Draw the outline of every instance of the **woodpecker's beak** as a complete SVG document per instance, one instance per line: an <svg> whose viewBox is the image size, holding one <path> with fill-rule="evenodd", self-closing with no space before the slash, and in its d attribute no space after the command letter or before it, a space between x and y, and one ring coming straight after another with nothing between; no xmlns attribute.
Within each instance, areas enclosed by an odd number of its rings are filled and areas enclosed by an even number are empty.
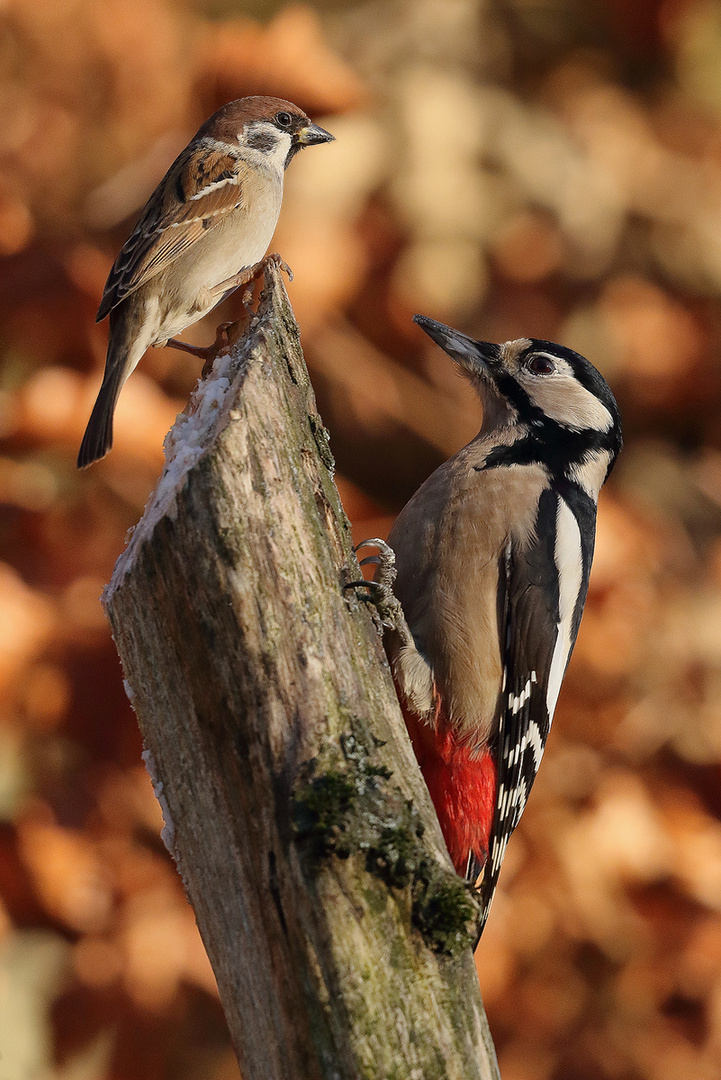
<svg viewBox="0 0 721 1080"><path fill-rule="evenodd" d="M302 146L307 146L332 141L336 138L326 130L314 123L311 123L300 129L297 134L297 141Z"/></svg>
<svg viewBox="0 0 721 1080"><path fill-rule="evenodd" d="M473 339L446 325L421 315L414 315L413 319L444 351L461 365L466 371L475 376L492 374L497 367L500 360L500 347L496 344Z"/></svg>

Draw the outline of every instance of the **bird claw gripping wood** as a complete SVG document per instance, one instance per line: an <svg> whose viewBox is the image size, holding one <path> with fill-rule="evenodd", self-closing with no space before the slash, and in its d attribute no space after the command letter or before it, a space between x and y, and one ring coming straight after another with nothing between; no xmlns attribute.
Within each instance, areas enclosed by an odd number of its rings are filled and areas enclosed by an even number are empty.
<svg viewBox="0 0 721 1080"><path fill-rule="evenodd" d="M245 286L241 298L241 303L249 311L253 296L255 282L262 277L265 283L265 276L268 268L272 266L287 274L289 281L292 282L294 276L292 270L276 251L267 255L246 272L246 281L239 280L239 284Z"/></svg>
<svg viewBox="0 0 721 1080"><path fill-rule="evenodd" d="M346 589L364 588L368 590L368 599L376 609L381 620L382 627L386 630L392 630L399 634L403 640L412 641L412 637L400 602L394 593L392 588L397 575L394 550L381 538L371 538L361 542L354 549L355 553L365 547L377 547L379 554L366 557L360 561L360 566L373 565L378 567L374 580L360 580L351 582L345 585Z"/></svg>

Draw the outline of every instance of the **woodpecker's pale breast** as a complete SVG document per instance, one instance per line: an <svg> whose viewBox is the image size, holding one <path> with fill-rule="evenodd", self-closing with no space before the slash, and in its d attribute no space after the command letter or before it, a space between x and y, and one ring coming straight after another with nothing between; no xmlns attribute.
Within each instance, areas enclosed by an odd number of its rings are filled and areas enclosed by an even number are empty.
<svg viewBox="0 0 721 1080"><path fill-rule="evenodd" d="M400 682L405 678L411 689L409 704L422 716L432 709L428 689L434 685L444 699L447 716L459 735L479 744L490 736L502 682L502 662L498 639L498 563L510 538L522 548L527 546L534 534L539 498L548 478L543 468L536 465L485 470L483 466L491 441L480 436L438 469L422 486L400 514L388 539L397 556L398 575L395 588L419 652L428 662L426 684L418 678L416 657L399 655L393 664Z"/></svg>

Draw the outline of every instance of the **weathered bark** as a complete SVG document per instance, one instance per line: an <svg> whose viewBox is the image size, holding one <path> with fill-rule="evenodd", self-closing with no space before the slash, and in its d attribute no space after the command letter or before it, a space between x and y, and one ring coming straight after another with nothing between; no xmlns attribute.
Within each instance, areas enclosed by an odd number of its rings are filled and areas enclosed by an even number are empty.
<svg viewBox="0 0 721 1080"><path fill-rule="evenodd" d="M213 967L244 1080L411 1080L487 1080L498 1075L471 954L474 903L452 868L407 737L372 613L343 584L359 574L334 480L327 436L315 407L293 316L280 276L271 270L256 325L201 385L169 437L168 466L113 575L104 599L146 745L146 756L166 817L165 836L178 865Z"/></svg>

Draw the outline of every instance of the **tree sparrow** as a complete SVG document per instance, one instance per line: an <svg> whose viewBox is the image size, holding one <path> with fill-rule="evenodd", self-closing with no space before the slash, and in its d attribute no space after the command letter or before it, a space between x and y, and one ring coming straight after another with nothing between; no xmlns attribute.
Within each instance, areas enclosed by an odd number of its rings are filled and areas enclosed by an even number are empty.
<svg viewBox="0 0 721 1080"><path fill-rule="evenodd" d="M85 467L106 454L112 445L113 415L120 390L149 346L171 345L198 353L203 352L173 338L202 317L234 290L260 277L269 259L280 262L278 255L264 256L273 235L281 207L284 171L295 154L303 147L332 140L333 136L310 120L296 105L278 98L254 95L231 102L213 113L174 162L149 199L134 230L116 258L106 284L96 320L110 316L108 349L103 381L79 451L78 467Z"/></svg>

